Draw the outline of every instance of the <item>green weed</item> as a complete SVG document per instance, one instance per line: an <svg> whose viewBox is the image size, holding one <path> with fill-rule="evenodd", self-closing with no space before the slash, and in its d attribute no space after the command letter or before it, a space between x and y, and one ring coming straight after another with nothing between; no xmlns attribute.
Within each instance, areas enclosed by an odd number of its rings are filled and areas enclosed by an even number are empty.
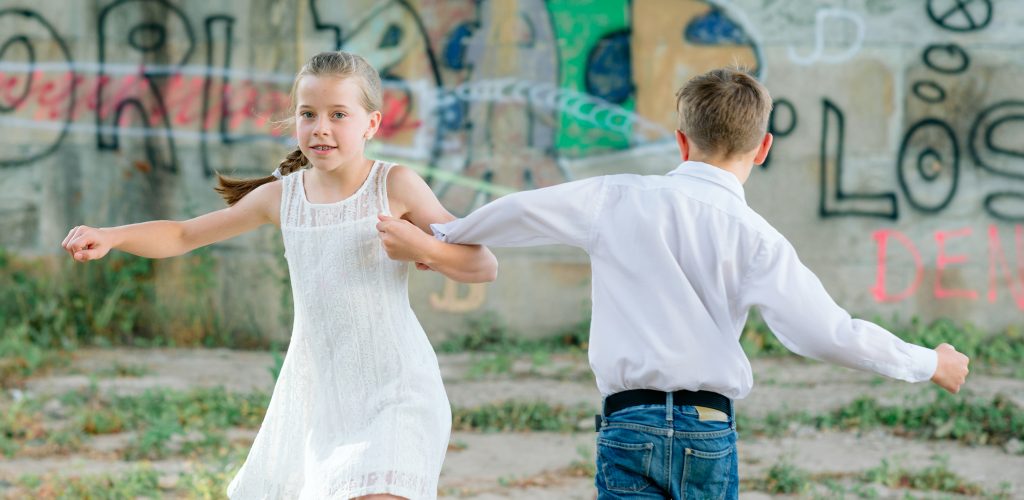
<svg viewBox="0 0 1024 500"><path fill-rule="evenodd" d="M571 432L576 430L579 422L592 417L595 412L592 408L580 406L570 407L559 405L552 406L544 402L518 402L509 401L501 403L484 405L472 408L453 408L453 431L511 432L524 431L544 431Z"/></svg>

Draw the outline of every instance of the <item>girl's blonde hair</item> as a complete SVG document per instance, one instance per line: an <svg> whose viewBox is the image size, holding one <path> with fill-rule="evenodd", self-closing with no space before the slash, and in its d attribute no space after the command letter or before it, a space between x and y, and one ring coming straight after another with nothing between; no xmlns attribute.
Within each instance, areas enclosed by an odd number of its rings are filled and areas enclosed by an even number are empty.
<svg viewBox="0 0 1024 500"><path fill-rule="evenodd" d="M296 89L301 78L308 75L320 77L327 76L343 78L356 77L361 91L360 105L369 112L380 111L382 107L382 87L379 73L361 56L343 51L320 52L305 63L294 79L290 94L289 118L284 121L293 126L296 102ZM258 178L242 179L223 176L217 173L218 186L214 188L225 200L228 205L233 205L258 186L271 182L278 178L274 175ZM298 146L280 162L278 169L280 175L286 175L299 170L309 163Z"/></svg>

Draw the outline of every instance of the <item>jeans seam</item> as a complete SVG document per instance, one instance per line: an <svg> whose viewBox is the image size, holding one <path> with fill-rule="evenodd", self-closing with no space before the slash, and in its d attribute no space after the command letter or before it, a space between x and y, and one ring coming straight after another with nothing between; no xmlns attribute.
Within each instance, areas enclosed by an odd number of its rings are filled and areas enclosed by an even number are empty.
<svg viewBox="0 0 1024 500"><path fill-rule="evenodd" d="M675 438L673 434L666 437L666 442L665 477L665 483L668 487L668 491L671 491L672 475L672 467L674 443Z"/></svg>
<svg viewBox="0 0 1024 500"><path fill-rule="evenodd" d="M604 428L607 429L615 429L613 428L625 429L649 433L662 436L668 435L669 429L662 428L644 425L643 424L623 423L607 423Z"/></svg>

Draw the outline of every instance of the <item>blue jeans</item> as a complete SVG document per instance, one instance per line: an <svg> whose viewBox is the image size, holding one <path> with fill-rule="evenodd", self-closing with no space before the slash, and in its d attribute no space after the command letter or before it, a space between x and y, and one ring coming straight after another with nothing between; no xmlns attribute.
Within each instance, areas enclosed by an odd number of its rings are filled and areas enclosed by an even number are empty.
<svg viewBox="0 0 1024 500"><path fill-rule="evenodd" d="M700 420L695 406L641 405L623 409L603 419L597 440L596 485L599 500L614 499L737 499L739 489L738 464L734 415L728 415L728 421Z"/></svg>

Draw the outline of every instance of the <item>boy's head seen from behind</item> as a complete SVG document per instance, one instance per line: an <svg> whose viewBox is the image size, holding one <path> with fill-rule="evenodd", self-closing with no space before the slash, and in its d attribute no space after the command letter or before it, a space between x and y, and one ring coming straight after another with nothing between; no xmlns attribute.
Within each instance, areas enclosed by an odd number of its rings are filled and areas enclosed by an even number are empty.
<svg viewBox="0 0 1024 500"><path fill-rule="evenodd" d="M706 155L724 158L731 158L751 152L760 146L767 132L772 106L772 100L766 88L752 76L739 69L721 67L690 79L677 93L678 129L685 135L691 145Z"/></svg>

